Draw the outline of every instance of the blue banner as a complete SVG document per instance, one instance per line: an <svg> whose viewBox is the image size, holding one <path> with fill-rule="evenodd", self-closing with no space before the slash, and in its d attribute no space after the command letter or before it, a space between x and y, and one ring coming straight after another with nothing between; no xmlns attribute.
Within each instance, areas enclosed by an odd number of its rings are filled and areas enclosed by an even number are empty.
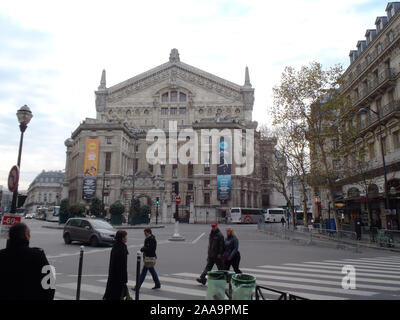
<svg viewBox="0 0 400 320"><path fill-rule="evenodd" d="M229 146L227 141L224 141L223 137L220 138L219 153L219 163L217 167L217 200L231 200L231 190L232 186L231 175L231 164L226 163L225 155L229 157Z"/></svg>

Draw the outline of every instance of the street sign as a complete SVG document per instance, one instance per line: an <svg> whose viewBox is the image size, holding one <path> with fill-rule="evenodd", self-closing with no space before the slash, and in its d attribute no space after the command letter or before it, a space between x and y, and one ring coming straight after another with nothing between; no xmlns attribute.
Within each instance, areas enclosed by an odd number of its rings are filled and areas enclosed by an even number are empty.
<svg viewBox="0 0 400 320"><path fill-rule="evenodd" d="M21 216L10 214L5 214L2 219L1 227L0 232L0 238L8 239L8 233L11 226L17 223L21 222Z"/></svg>
<svg viewBox="0 0 400 320"><path fill-rule="evenodd" d="M178 194L178 196L176 196L175 200L177 205L179 205L181 202L181 198Z"/></svg>
<svg viewBox="0 0 400 320"><path fill-rule="evenodd" d="M13 166L10 171L8 178L8 187L9 191L13 192L17 186L18 185L19 177L19 170L18 166Z"/></svg>

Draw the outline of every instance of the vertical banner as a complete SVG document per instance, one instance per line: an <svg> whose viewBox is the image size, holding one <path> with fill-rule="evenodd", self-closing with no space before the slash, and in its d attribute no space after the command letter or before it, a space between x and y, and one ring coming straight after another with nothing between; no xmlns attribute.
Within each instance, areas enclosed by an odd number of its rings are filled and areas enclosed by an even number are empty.
<svg viewBox="0 0 400 320"><path fill-rule="evenodd" d="M220 137L219 150L219 162L217 168L217 200L231 200L231 188L232 184L231 179L231 168L232 164L228 163L227 159L230 159L230 141L225 141L224 137Z"/></svg>
<svg viewBox="0 0 400 320"><path fill-rule="evenodd" d="M97 176L98 166L99 144L99 138L87 138L86 141L84 163L84 169L83 186L82 199L87 200L91 199L95 196L96 188Z"/></svg>

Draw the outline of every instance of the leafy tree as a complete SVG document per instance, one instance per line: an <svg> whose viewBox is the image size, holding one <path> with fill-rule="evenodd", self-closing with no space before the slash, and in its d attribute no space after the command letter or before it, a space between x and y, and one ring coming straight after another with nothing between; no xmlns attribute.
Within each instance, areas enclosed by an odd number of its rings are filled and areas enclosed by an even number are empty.
<svg viewBox="0 0 400 320"><path fill-rule="evenodd" d="M96 197L95 197L91 199L90 211L92 215L99 216L102 214L102 203L100 199Z"/></svg>
<svg viewBox="0 0 400 320"><path fill-rule="evenodd" d="M60 210L59 214L60 216L59 221L60 225L61 223L65 223L68 218L70 208L69 207L69 200L67 199L62 199L60 203Z"/></svg>
<svg viewBox="0 0 400 320"><path fill-rule="evenodd" d="M110 207L110 214L113 215L122 215L125 211L125 206L119 201L115 201Z"/></svg>
<svg viewBox="0 0 400 320"><path fill-rule="evenodd" d="M133 216L137 217L141 216L141 204L139 199L135 198L134 200L133 207Z"/></svg>
<svg viewBox="0 0 400 320"><path fill-rule="evenodd" d="M85 205L81 203L77 203L75 204L70 206L69 213L70 216L84 216L86 209Z"/></svg>
<svg viewBox="0 0 400 320"><path fill-rule="evenodd" d="M148 216L151 212L151 208L147 205L143 205L142 207L141 205L140 211L140 215L143 217L148 217Z"/></svg>

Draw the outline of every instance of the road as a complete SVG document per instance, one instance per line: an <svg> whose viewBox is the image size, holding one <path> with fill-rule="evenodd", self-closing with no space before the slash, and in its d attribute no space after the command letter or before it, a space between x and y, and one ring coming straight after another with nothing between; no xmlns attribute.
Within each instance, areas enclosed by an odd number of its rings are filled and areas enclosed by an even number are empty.
<svg viewBox="0 0 400 320"><path fill-rule="evenodd" d="M400 254L394 252L372 249L364 249L359 253L349 250L303 245L284 240L273 238L257 230L257 225L233 225L240 241L240 250L242 258L240 265L241 270L256 277L258 285L272 288L312 299L340 300L345 299L387 299L396 300L400 298ZM174 233L174 225L167 224L164 228L158 228L153 230L158 242L156 268L162 284L161 290L150 290L154 285L149 273L141 290L140 299L153 300L192 300L205 298L207 287L199 284L195 281L205 266L210 225L198 225L180 224L179 233L186 238L183 242L168 241ZM31 247L40 247L44 249L50 263L55 266L57 275L56 284L56 300L75 300L76 292L80 244L65 245L62 238L62 230L42 228L46 222L35 220L24 220L31 228ZM103 296L107 279L111 247L101 247L93 248L85 245L81 294L82 300L99 300ZM128 231L128 286L134 287L136 278L136 254L143 244L144 237L142 229L132 229ZM356 289L342 289L342 280L344 276L341 269L346 265L354 266L356 273ZM268 295L265 290L264 296L271 299L276 299L277 295ZM0 239L0 248L5 248L5 239ZM220 229L225 234L226 225L220 225Z"/></svg>

